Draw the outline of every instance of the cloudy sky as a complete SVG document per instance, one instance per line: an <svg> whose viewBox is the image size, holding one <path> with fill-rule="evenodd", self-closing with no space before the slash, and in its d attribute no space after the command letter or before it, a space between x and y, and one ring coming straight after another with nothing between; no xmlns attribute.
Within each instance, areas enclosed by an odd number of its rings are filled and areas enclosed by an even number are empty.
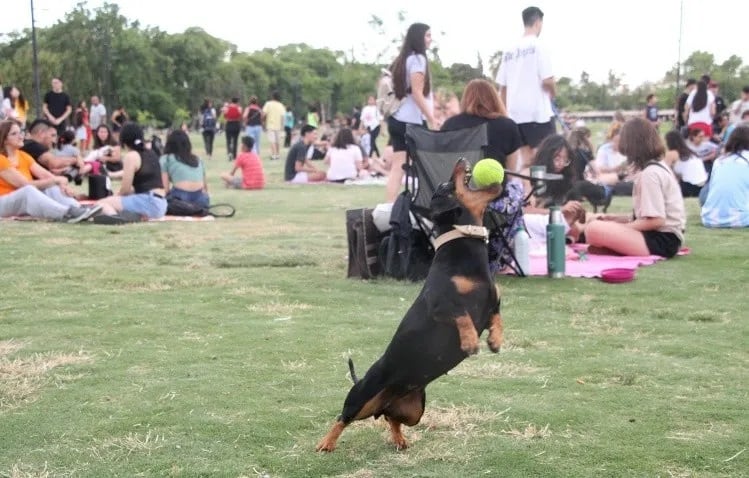
<svg viewBox="0 0 749 478"><path fill-rule="evenodd" d="M182 0L114 0L127 18L173 33L198 25L212 35L233 42L243 52L292 43L306 43L315 47L352 51L361 60L371 59L412 22L423 22L430 25L443 62L448 65L457 62L476 64L477 55L482 55L486 66L492 53L505 48L522 34L521 10L530 5L539 6L545 13L543 39L551 46L555 75L578 79L585 69L594 81L605 81L608 71L612 70L632 86L659 79L679 58L680 7L683 3L681 54L683 60L696 49L714 53L719 63L735 53L749 63L749 43L737 41L740 30L729 26L733 17L741 27L749 16L749 2L727 1L706 2L699 0L629 0L622 2L594 0L542 0L535 2L508 0L489 2L466 0L451 7L436 2L391 0L363 1L304 1L212 0L208 2L193 2ZM37 26L48 26L62 19L65 13L73 9L78 0L34 0ZM15 7L26 6L19 12L3 17L3 26L6 31L20 30L31 25L29 2L13 0ZM368 23L373 14L384 20L385 33L378 34ZM95 7L104 3L99 0L89 0L88 7ZM405 22L398 20L398 11L405 13Z"/></svg>

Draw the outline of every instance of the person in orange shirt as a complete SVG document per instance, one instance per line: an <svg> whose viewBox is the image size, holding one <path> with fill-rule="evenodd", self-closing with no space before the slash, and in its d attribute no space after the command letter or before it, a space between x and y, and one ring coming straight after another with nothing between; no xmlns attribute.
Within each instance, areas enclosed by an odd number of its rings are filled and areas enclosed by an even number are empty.
<svg viewBox="0 0 749 478"><path fill-rule="evenodd" d="M244 136L241 141L242 143L242 150L236 160L233 168L230 173L223 173L221 177L226 187L236 189L263 189L265 184L264 172L260 158L253 149L254 145L254 139L250 136ZM240 169L243 175L237 178L233 175Z"/></svg>
<svg viewBox="0 0 749 478"><path fill-rule="evenodd" d="M65 177L54 175L35 162L31 156L19 149L23 146L23 137L18 123L12 120L0 121L0 217L7 217L25 215L75 223L87 220L101 210L101 206L83 207L71 197L72 192Z"/></svg>

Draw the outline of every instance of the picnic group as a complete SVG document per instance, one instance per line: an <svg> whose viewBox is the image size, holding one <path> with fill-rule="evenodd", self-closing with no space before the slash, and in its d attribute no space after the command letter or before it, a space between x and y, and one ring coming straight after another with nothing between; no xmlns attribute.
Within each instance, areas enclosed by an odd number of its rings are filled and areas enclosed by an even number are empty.
<svg viewBox="0 0 749 478"><path fill-rule="evenodd" d="M124 106L119 105L110 113L97 95L74 103L65 91L62 77L51 78L51 89L43 96L42 115L30 121L30 102L14 83L3 86L0 113L0 218L28 217L75 223L90 221L114 224L124 213L155 220L165 215L171 198L207 207L210 203L204 162L214 158L214 142L223 132L230 168L220 176L224 186L242 191L265 187L264 161L280 161L284 150L283 180L290 184L329 183L380 185L384 190L382 206L392 204L404 188L404 165L409 157L406 133L408 124L437 131L458 131L485 124L488 139L484 154L522 177L504 176L502 193L489 207L518 223L509 232L526 229L533 239L543 241L551 206L561 207L568 241L588 244L589 251L624 255L673 257L685 243L686 219L684 197L699 197L701 222L707 228L749 227L749 85L744 87L739 98L721 98L719 85L706 71L701 77L688 79L675 102L675 114L669 119L659 112L655 95L645 97L641 111L614 114L603 138L595 138L585 121L557 113L554 100L557 92L551 55L541 36L545 16L538 7L528 7L519 15L517 40L506 48L495 78L469 80L460 96L443 92L432 83L428 54L432 39L430 26L416 22L407 29L398 55L373 83L372 93L348 114L325 120L320 107L312 105L299 120L274 91L264 101L253 95L243 102L237 96L217 105L206 98L192 121L168 132L163 145L130 118ZM527 178L535 165L563 178L547 182L541 194ZM609 214L607 210L613 196L631 196L632 214ZM188 134L194 128L201 132L203 152L197 153ZM500 271L509 259L498 250L492 267ZM261 144L267 141L269 156L260 158ZM89 195L75 188L89 180Z"/></svg>

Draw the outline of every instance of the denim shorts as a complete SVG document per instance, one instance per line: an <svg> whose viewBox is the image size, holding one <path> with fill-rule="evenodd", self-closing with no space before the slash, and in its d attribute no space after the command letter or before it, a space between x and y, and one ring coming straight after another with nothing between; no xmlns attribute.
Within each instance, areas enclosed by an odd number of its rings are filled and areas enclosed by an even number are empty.
<svg viewBox="0 0 749 478"><path fill-rule="evenodd" d="M122 196L121 201L123 210L139 214L150 219L157 219L162 217L166 214L167 206L167 200L157 195L152 192Z"/></svg>
<svg viewBox="0 0 749 478"><path fill-rule="evenodd" d="M167 194L167 199L174 198L200 205L202 207L208 207L210 202L210 198L203 190L193 191L188 191L173 187ZM241 178L239 178L241 184Z"/></svg>

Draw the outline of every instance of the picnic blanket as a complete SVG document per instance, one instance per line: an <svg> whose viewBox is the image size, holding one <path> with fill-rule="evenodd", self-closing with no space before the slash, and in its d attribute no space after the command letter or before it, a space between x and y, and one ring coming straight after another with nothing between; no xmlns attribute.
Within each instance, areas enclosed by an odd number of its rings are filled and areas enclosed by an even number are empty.
<svg viewBox="0 0 749 478"><path fill-rule="evenodd" d="M210 215L201 217L197 216L172 216L168 215L158 219L151 219L143 222L156 222L179 221L214 221L215 217ZM48 221L47 219L27 216L12 216L8 217L0 218L0 220L15 221Z"/></svg>
<svg viewBox="0 0 749 478"><path fill-rule="evenodd" d="M589 278L600 277L603 270L614 268L636 269L641 266L646 266L665 259L663 257L654 255L646 256L625 256L590 254L586 253L587 245L578 244L574 247L568 247L565 265L565 275L569 277L582 277ZM534 248L530 252L530 276L547 276L546 249ZM690 253L689 248L682 248L677 255L686 255Z"/></svg>

